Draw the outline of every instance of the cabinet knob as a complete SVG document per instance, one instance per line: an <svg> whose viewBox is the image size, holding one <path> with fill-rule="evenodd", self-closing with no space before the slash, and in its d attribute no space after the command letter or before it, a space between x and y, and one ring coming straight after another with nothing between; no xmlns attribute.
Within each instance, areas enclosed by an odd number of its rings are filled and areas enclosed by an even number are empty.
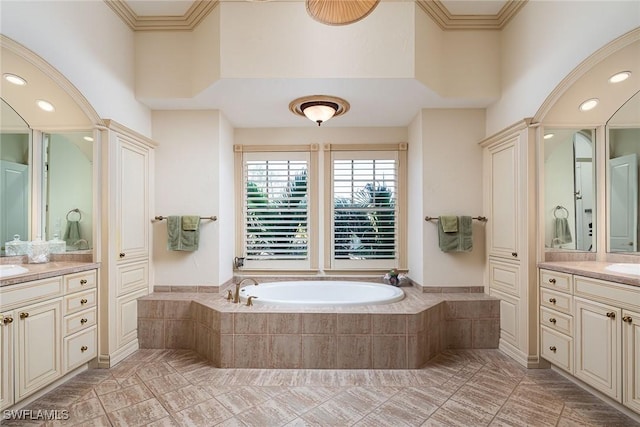
<svg viewBox="0 0 640 427"><path fill-rule="evenodd" d="M554 318L550 318L549 321L550 323L555 324L556 324L557 320Z"/></svg>
<svg viewBox="0 0 640 427"><path fill-rule="evenodd" d="M82 351L80 352L84 352L88 350L88 347L86 346L82 346L80 350Z"/></svg>
<svg viewBox="0 0 640 427"><path fill-rule="evenodd" d="M24 319L28 317L29 317L29 313L27 312L21 312L19 313L20 319Z"/></svg>
<svg viewBox="0 0 640 427"><path fill-rule="evenodd" d="M554 278L550 278L548 281L549 283L554 284L556 283L556 279Z"/></svg>
<svg viewBox="0 0 640 427"><path fill-rule="evenodd" d="M551 351L555 353L557 350L558 349L554 346L550 346L549 349Z"/></svg>
<svg viewBox="0 0 640 427"><path fill-rule="evenodd" d="M84 324L88 322L88 319L86 318L82 318L80 322L82 324Z"/></svg>
<svg viewBox="0 0 640 427"><path fill-rule="evenodd" d="M616 315L615 312L607 312L606 315L608 318L615 319Z"/></svg>
<svg viewBox="0 0 640 427"><path fill-rule="evenodd" d="M3 324L11 324L13 322L13 318L11 317L4 317L2 320Z"/></svg>
<svg viewBox="0 0 640 427"><path fill-rule="evenodd" d="M632 317L627 315L628 316L623 316L622 320L625 322L630 323L632 323L633 320Z"/></svg>
<svg viewBox="0 0 640 427"><path fill-rule="evenodd" d="M86 299L81 299L80 303L83 304L85 304L89 301Z"/></svg>
<svg viewBox="0 0 640 427"><path fill-rule="evenodd" d="M86 279L82 279L81 281L80 279L80 285L84 285L87 284L87 280Z"/></svg>
<svg viewBox="0 0 640 427"><path fill-rule="evenodd" d="M554 298L549 298L549 299L548 301L553 304L556 304L556 299Z"/></svg>
<svg viewBox="0 0 640 427"><path fill-rule="evenodd" d="M518 255L518 253L517 252L513 252L510 254L514 257L517 257Z"/></svg>
<svg viewBox="0 0 640 427"><path fill-rule="evenodd" d="M124 258L125 257L125 253L122 253L122 251L119 255L120 258Z"/></svg>

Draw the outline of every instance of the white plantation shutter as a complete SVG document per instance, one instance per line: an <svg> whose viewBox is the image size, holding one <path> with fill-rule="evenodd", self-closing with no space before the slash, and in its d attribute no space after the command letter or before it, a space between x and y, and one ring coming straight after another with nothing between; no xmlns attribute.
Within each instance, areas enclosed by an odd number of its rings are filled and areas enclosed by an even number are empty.
<svg viewBox="0 0 640 427"><path fill-rule="evenodd" d="M332 253L335 267L358 264L379 267L395 266L397 257L397 204L398 166L397 153L392 151L376 152L333 152L332 163L333 217L332 222L333 244Z"/></svg>
<svg viewBox="0 0 640 427"><path fill-rule="evenodd" d="M308 203L308 155L304 153L252 153L245 156L243 164L243 184L244 191L243 200L245 257L249 265L254 261L279 261L283 265L291 261L309 260L308 226L309 222Z"/></svg>

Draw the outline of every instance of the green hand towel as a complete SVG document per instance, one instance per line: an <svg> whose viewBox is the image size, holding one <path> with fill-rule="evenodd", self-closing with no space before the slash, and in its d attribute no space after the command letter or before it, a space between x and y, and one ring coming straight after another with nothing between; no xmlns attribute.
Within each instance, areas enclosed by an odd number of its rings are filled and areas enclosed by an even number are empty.
<svg viewBox="0 0 640 427"><path fill-rule="evenodd" d="M442 226L443 230L445 233L458 232L458 217L456 216L451 216L447 215L449 216L440 216L439 218L439 222Z"/></svg>
<svg viewBox="0 0 640 427"><path fill-rule="evenodd" d="M81 239L80 232L79 221L69 220L67 222L65 232L63 238L68 246L74 246L77 241Z"/></svg>
<svg viewBox="0 0 640 427"><path fill-rule="evenodd" d="M176 251L180 250L181 221L179 216L167 216L167 249L169 250Z"/></svg>
<svg viewBox="0 0 640 427"><path fill-rule="evenodd" d="M442 222L438 221L438 229L439 247L444 252L467 252L471 251L473 246L472 233L472 218L469 216L462 216L458 218L458 232L445 232L442 225Z"/></svg>
<svg viewBox="0 0 640 427"><path fill-rule="evenodd" d="M199 227L200 217L191 215L192 216L182 216L182 230L187 231L194 231L198 230Z"/></svg>
<svg viewBox="0 0 640 427"><path fill-rule="evenodd" d="M194 251L198 249L199 243L199 228L200 216L167 216L167 249L173 251Z"/></svg>

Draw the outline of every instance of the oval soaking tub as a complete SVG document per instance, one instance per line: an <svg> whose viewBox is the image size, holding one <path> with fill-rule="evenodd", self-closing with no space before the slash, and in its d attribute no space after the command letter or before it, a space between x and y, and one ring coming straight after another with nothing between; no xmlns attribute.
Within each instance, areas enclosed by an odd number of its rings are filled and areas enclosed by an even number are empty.
<svg viewBox="0 0 640 427"><path fill-rule="evenodd" d="M256 305L261 305L265 304L307 307L312 306L351 306L387 304L399 301L404 298L404 293L401 288L383 284L370 282L346 281L305 281L268 282L244 287L240 290L240 297L242 301L246 301L248 296L257 297L251 301Z"/></svg>

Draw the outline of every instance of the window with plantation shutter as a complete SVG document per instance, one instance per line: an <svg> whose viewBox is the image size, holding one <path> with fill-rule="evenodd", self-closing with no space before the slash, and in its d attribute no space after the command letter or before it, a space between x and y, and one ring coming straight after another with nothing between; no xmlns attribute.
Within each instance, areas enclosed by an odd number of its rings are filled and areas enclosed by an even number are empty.
<svg viewBox="0 0 640 427"><path fill-rule="evenodd" d="M309 240L308 236L309 220L308 168L309 164L308 153L246 153L243 159L243 193L244 249L245 265L257 267L264 261L277 261L277 266L286 268L296 266L296 261L300 267L309 260Z"/></svg>

